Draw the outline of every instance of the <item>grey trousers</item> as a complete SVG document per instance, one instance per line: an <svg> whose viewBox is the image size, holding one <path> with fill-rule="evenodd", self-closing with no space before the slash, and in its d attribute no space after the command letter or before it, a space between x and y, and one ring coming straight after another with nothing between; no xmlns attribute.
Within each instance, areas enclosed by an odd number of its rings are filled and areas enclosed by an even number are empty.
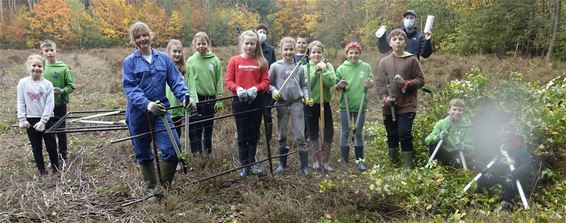
<svg viewBox="0 0 566 223"><path fill-rule="evenodd" d="M356 120L358 112L350 112L350 116L353 120L348 120L348 116L346 111L342 111L340 112L341 118L341 126L340 145L341 147L345 147L349 146L348 141L351 129L350 130L350 126L355 126L356 124ZM362 112L360 116L359 125L356 126L354 137L355 141L355 146L363 146L363 127L365 120L365 112Z"/></svg>
<svg viewBox="0 0 566 223"><path fill-rule="evenodd" d="M287 146L288 131L289 119L291 119L291 123L294 139L298 145L299 151L306 151L304 129L304 117L303 104L300 100L299 102L295 102L287 106L277 107L276 109L277 113L278 133L278 144L281 149Z"/></svg>

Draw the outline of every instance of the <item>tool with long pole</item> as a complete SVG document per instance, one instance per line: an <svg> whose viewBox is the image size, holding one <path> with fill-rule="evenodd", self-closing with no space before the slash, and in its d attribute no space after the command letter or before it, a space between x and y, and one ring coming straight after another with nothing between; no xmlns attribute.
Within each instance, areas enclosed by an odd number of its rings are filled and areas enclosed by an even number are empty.
<svg viewBox="0 0 566 223"><path fill-rule="evenodd" d="M469 183L465 186L463 191L465 192L471 188L472 184L478 180L480 180L479 179L487 169L488 169L495 163L498 158L496 155L488 164L487 164L485 168L478 173Z"/></svg>
<svg viewBox="0 0 566 223"><path fill-rule="evenodd" d="M519 179L516 179L515 182L523 205L525 209L529 209L529 207L524 191L520 182ZM514 171L515 169L513 162L508 153L505 149L504 151L504 147L503 144L500 148L500 151L502 156L505 160L509 167L510 171Z"/></svg>
<svg viewBox="0 0 566 223"><path fill-rule="evenodd" d="M353 132L354 132L354 135L357 128L363 123L359 123L361 122L361 115L363 111L363 107L367 96L367 89L368 88L364 87L364 90L360 103L357 115Z"/></svg>
<svg viewBox="0 0 566 223"><path fill-rule="evenodd" d="M183 171L186 174L188 172L188 168L186 163L185 161L185 157L181 152L176 141L171 128L167 119L166 115L162 115L164 116L161 116L163 122L168 135L171 142L176 153L178 160L181 162Z"/></svg>
<svg viewBox="0 0 566 223"><path fill-rule="evenodd" d="M184 141L185 141L184 150L185 153L188 154L190 143L190 139L189 135L190 135L189 131L190 125L190 112L187 110L185 110L185 121L184 119L185 124ZM187 93L185 96L185 101L190 100L190 95ZM179 126L178 128L180 128Z"/></svg>
<svg viewBox="0 0 566 223"><path fill-rule="evenodd" d="M281 86L278 90L279 90L280 93L286 85L286 84L291 78L295 73L300 66L302 66L302 62L303 64L309 56L310 54L310 49L307 48L307 51L304 57L298 62L297 63L293 69L290 74L285 80Z"/></svg>
<svg viewBox="0 0 566 223"><path fill-rule="evenodd" d="M321 69L317 67L316 71L315 69L315 74L318 73L319 81L319 104L320 114L319 125L320 139L319 148L315 153L315 159L317 155L318 157L319 162L323 164L329 161L327 160L326 159L326 155L327 151L325 151L324 143L325 137L324 131L325 127L324 104L324 93L323 76L322 71ZM323 62L327 63L327 59Z"/></svg>
<svg viewBox="0 0 566 223"><path fill-rule="evenodd" d="M349 131L352 130L352 127L350 126L351 116L350 112L348 99L347 92L347 88L343 88L343 94L342 94L344 99L347 115L347 121L346 123L348 126Z"/></svg>
<svg viewBox="0 0 566 223"><path fill-rule="evenodd" d="M159 154L157 149L156 142L153 129L153 118L150 116L153 116L149 113L146 113L146 117L148 121L149 128L150 134L151 132L152 147L154 155L155 163L157 171L156 170L161 187L162 186L164 186L164 183L160 180L162 179L161 175L160 166L160 161Z"/></svg>
<svg viewBox="0 0 566 223"><path fill-rule="evenodd" d="M441 138L434 150L426 164L425 167L428 168L432 162L432 161L435 157L441 146L444 142L444 138ZM449 132L451 128L452 125L450 124L446 131Z"/></svg>
<svg viewBox="0 0 566 223"><path fill-rule="evenodd" d="M456 145L460 148L458 148L460 159L461 160L463 169L468 169L464 154L463 153L463 146L461 140L461 131L458 131L456 134Z"/></svg>

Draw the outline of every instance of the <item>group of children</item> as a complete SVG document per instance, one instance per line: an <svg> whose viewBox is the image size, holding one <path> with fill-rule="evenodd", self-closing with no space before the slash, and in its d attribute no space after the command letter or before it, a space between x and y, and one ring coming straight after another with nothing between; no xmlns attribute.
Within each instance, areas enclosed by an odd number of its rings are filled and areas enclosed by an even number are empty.
<svg viewBox="0 0 566 223"><path fill-rule="evenodd" d="M145 23L137 22L130 27L129 33L131 41L136 47L136 51L124 59L122 70L124 91L127 99L126 120L131 135L136 135L165 127L183 119L186 111L196 110L198 115L191 116L189 121L198 123L189 127L192 155L212 153L212 118L215 112L223 107L222 101L214 99L222 97L224 85L234 96L231 104L237 131L237 151L241 167L239 175L245 178L249 173L260 176L262 172L255 161L262 117L267 124L268 138L271 134L271 115L265 107L275 101L280 162L275 173L282 173L287 167L287 156L290 152L288 141L288 127L290 121L294 141L299 154L300 168L304 175L309 175L309 163L306 135L310 139L313 158L312 168L332 171L330 156L334 131L330 102L332 89L340 92L340 155L344 169L349 168L350 134L354 136L354 151L357 169L361 172L365 171L363 128L368 107L367 91L375 86L372 66L360 60L362 46L355 42L347 44L344 50L347 59L336 69L324 59L324 45L319 41L308 42L308 38L300 35L297 40L291 37L283 37L278 45L282 59L275 62L274 49L266 43L268 31L265 25L243 32L239 37L240 54L232 57L228 62L224 81L218 57L210 51L210 39L206 33L200 32L195 35L192 44L196 52L186 61L180 40L170 40L166 53L151 48L153 33ZM406 32L400 29L390 31L388 40L391 53L382 59L377 70L376 91L383 101L383 119L386 130L389 156L393 162L398 163L400 145L403 165L407 168L413 168L412 126L417 110L417 91L424 86L424 77L418 58L405 50L407 38ZM45 169L41 155L41 137L45 140L52 164L57 169L57 154L54 145L54 136L41 133L52 124L54 114L65 114L68 95L73 89L69 69L52 72L53 80L49 79L43 56L31 55L26 63L30 77L23 78L18 85L18 116L21 127L26 127L40 174L45 175ZM176 130L172 141L168 133L161 131L149 136L132 139L134 152L148 190L151 194L159 194L158 174L163 185L171 185L180 154L173 148L180 147L180 128ZM438 122L433 131L426 139L432 151L440 140L444 140L437 157L442 163L455 166L462 162L456 154L471 147L471 122L463 116L464 104L463 100L455 99L450 102L447 118ZM50 42L51 48L42 46L43 52L53 69L67 66L54 60L55 44ZM162 161L157 174L154 163L155 159L150 147L152 140L159 148ZM177 105L185 107L177 110L166 110ZM59 81L58 77L68 77L69 81ZM66 160L66 153L62 149L61 156ZM43 80L42 73L50 81Z"/></svg>
<svg viewBox="0 0 566 223"><path fill-rule="evenodd" d="M71 74L71 70L67 65L56 59L57 51L56 44L51 40L45 40L40 43L41 54L33 54L28 57L25 64L28 75L20 80L17 87L17 115L20 128L25 128L32 147L32 151L36 165L40 177L47 176L48 172L43 157L42 151L44 142L49 156L51 169L54 174L59 174L61 170L59 157L64 162L68 160L67 143L66 133L49 134L45 134L44 131L56 123L67 114L67 104L69 101L69 94L74 91L73 79ZM65 128L65 122L61 122L61 126Z"/></svg>

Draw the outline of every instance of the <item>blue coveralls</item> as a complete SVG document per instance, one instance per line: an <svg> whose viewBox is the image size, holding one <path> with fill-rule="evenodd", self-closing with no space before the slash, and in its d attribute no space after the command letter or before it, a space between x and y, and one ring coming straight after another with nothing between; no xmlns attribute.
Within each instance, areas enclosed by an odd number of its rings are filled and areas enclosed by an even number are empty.
<svg viewBox="0 0 566 223"><path fill-rule="evenodd" d="M161 101L167 107L171 106L165 94L165 86L166 82L170 86L173 93L180 101L184 101L184 97L188 90L184 83L183 79L176 67L167 54L154 49L152 49L152 64L148 63L143 57L139 49L124 59L122 68L123 80L123 87L127 99L126 120L131 136L149 132L148 114L152 122L154 130L165 129L164 124L161 117L148 113L147 106L150 102ZM151 135L144 136L132 139L133 148L137 162L142 165L152 162L154 158L150 145L151 141ZM161 153L161 159L166 161L177 162L177 156L166 131L161 131L154 134L157 146ZM180 148L180 141L176 131L172 132ZM170 126L174 126L168 112L166 116Z"/></svg>

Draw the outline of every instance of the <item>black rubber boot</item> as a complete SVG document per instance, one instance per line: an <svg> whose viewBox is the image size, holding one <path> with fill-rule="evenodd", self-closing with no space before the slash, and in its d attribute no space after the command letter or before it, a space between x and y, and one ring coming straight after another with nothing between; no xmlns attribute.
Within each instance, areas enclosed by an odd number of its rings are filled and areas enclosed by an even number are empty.
<svg viewBox="0 0 566 223"><path fill-rule="evenodd" d="M301 169L304 175L307 176L309 175L308 158L308 151L299 151L300 161Z"/></svg>
<svg viewBox="0 0 566 223"><path fill-rule="evenodd" d="M288 156L286 154L285 156L281 156L279 157L280 163L276 170L275 171L276 174L280 174L281 173L286 169L287 165L287 160ZM285 154L289 152L289 149L285 147L280 147L279 149L279 153L280 155Z"/></svg>
<svg viewBox="0 0 566 223"><path fill-rule="evenodd" d="M340 150L341 154L342 163L345 170L348 170L349 166L348 168L349 151L350 148L347 146L341 146Z"/></svg>
<svg viewBox="0 0 566 223"><path fill-rule="evenodd" d="M411 169L413 168L413 151L404 151L402 152L403 166L404 168Z"/></svg>
<svg viewBox="0 0 566 223"><path fill-rule="evenodd" d="M354 149L355 150L356 162L357 162L356 166L358 170L358 171L363 172L367 169L362 161L364 157L363 155L363 151L364 147L362 146L355 146Z"/></svg>

